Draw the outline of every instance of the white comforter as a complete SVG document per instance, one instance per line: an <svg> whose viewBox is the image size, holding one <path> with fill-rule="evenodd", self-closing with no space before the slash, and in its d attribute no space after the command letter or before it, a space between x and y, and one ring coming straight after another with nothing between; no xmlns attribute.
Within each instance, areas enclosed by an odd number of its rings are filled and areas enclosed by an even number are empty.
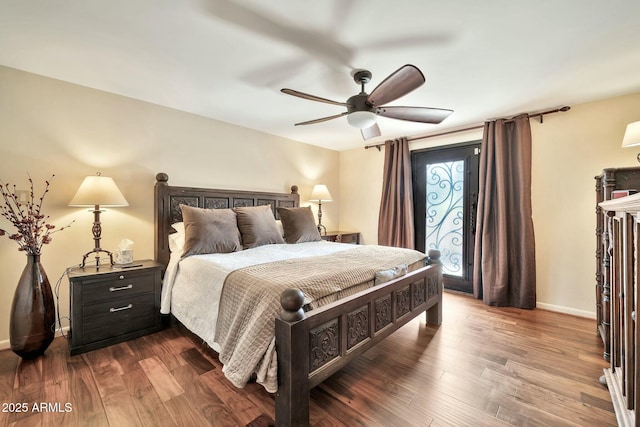
<svg viewBox="0 0 640 427"><path fill-rule="evenodd" d="M333 243L321 241L295 244L280 244L266 245L255 248L227 254L194 255L181 260L181 252L173 252L165 275L162 289L161 312L165 314L171 313L186 327L201 338L215 350L219 352L219 345L214 341L220 296L225 278L232 271L247 266L289 259L325 255L353 248L350 244Z"/></svg>

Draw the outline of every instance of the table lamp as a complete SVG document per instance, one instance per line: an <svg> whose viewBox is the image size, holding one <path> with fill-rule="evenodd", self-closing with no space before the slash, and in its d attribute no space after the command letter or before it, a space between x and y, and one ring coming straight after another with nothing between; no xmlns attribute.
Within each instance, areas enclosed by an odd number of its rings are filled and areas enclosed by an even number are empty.
<svg viewBox="0 0 640 427"><path fill-rule="evenodd" d="M309 201L314 202L318 202L318 226L317 224L318 231L324 230L324 234L326 235L326 227L321 223L322 215L322 202L331 202L332 198L326 185L320 184L315 185L311 194Z"/></svg>
<svg viewBox="0 0 640 427"><path fill-rule="evenodd" d="M640 121L636 121L631 123L627 125L623 139L622 146L623 148L635 146L640 145ZM637 156L638 161L640 162L640 152Z"/></svg>
<svg viewBox="0 0 640 427"><path fill-rule="evenodd" d="M81 268L85 267L86 260L90 254L95 254L96 264L96 268L100 268L100 251L108 254L112 266L114 263L112 253L100 247L101 229L100 215L101 211L100 207L121 207L129 205L112 178L103 176L99 173L93 176L87 176L82 183L69 205L75 207L93 206L94 221L92 229L94 244L94 249L86 253L83 257Z"/></svg>

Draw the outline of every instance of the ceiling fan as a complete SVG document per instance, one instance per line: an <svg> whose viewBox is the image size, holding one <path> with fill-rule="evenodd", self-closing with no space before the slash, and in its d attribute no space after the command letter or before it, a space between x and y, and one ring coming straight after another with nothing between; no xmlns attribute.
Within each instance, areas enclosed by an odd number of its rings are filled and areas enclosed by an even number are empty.
<svg viewBox="0 0 640 427"><path fill-rule="evenodd" d="M339 114L313 120L298 123L294 125L305 125L318 123L341 117L346 115L348 123L352 126L360 129L364 140L382 135L376 121L377 115L400 120L434 124L440 123L451 114L453 110L422 107L386 106L384 105L405 95L424 84L425 78L421 71L413 65L407 64L400 68L390 75L383 81L368 95L365 91L365 84L371 80L372 74L367 70L356 70L352 73L355 83L361 85L361 92L351 97L345 102L338 102L290 89L285 88L281 89L282 93L314 101L347 107L347 111Z"/></svg>

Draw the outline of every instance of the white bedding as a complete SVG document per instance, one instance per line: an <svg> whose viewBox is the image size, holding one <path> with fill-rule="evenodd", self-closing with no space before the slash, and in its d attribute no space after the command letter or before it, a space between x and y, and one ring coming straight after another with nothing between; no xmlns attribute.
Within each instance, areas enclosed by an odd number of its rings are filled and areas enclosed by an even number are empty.
<svg viewBox="0 0 640 427"><path fill-rule="evenodd" d="M166 314L171 313L186 327L201 338L215 350L219 352L219 345L214 341L220 296L225 278L232 271L243 267L288 259L326 255L353 248L351 244L332 243L324 241L294 244L276 244L260 246L255 248L226 254L193 255L181 260L181 251L172 252L163 283L161 306L161 313Z"/></svg>

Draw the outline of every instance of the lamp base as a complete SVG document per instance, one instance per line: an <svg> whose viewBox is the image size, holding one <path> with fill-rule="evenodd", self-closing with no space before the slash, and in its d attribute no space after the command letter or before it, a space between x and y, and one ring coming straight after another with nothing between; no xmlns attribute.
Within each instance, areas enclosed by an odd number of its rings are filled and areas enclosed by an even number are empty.
<svg viewBox="0 0 640 427"><path fill-rule="evenodd" d="M83 257L82 263L81 264L81 268L85 268L87 257L88 259L89 255L94 253L97 255L95 256L96 262L96 268L99 269L100 265L100 258L98 254L101 252L103 252L109 255L110 261L110 265L114 265L113 256L111 252L100 248L94 248L93 250L86 253Z"/></svg>
<svg viewBox="0 0 640 427"><path fill-rule="evenodd" d="M318 224L317 227L318 230L321 235L323 235L322 230L324 230L324 234L326 237L327 232L326 227L324 225L320 224Z"/></svg>

